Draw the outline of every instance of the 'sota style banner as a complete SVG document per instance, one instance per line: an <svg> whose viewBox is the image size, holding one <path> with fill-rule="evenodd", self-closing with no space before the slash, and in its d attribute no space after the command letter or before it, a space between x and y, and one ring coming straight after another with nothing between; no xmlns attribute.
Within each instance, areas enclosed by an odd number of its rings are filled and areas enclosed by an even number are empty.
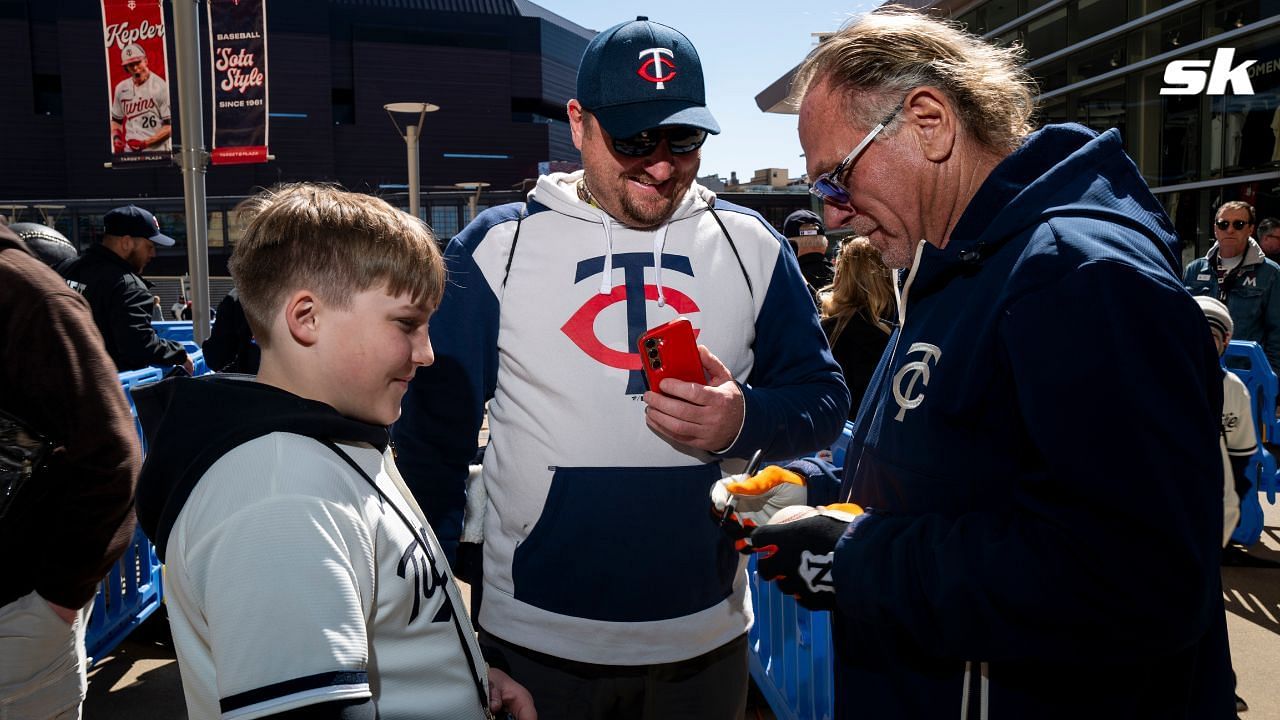
<svg viewBox="0 0 1280 720"><path fill-rule="evenodd" d="M104 55L106 60L108 101L110 106L110 131L107 140L114 163L133 163L151 161L170 162L172 150L172 131L165 24L160 0L102 0Z"/></svg>
<svg viewBox="0 0 1280 720"><path fill-rule="evenodd" d="M268 130L267 41L266 34L265 0L208 0L208 11L211 58L209 63L213 103L213 144L211 164L236 164L267 162Z"/></svg>

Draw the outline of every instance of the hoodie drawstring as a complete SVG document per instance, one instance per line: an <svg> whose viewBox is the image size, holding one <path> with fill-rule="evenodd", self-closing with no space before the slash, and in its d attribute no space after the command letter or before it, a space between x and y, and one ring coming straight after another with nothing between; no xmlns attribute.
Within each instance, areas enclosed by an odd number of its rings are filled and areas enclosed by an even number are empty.
<svg viewBox="0 0 1280 720"><path fill-rule="evenodd" d="M665 307L665 298L662 280L662 253L665 246L665 242L667 231L669 225L665 223L655 231L653 249L655 273L655 282L657 289L657 303L659 308Z"/></svg>
<svg viewBox="0 0 1280 720"><path fill-rule="evenodd" d="M602 277L599 290L599 294L604 295L608 295L612 293L612 219L602 208L600 212L606 244L606 250L604 258Z"/></svg>

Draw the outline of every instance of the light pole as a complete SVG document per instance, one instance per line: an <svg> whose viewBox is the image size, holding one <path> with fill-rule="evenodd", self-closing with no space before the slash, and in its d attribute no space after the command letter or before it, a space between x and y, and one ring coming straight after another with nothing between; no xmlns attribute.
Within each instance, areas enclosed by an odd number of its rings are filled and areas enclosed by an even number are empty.
<svg viewBox="0 0 1280 720"><path fill-rule="evenodd" d="M387 103L384 107L397 131L403 138L407 145L408 184L409 188L410 213L416 218L420 218L420 184L418 143L425 114L439 110L439 106L430 103L418 102ZM410 116L417 112L416 123L406 125L403 132L396 118L397 113Z"/></svg>
<svg viewBox="0 0 1280 720"><path fill-rule="evenodd" d="M474 220L477 214L478 206L478 199L483 188L490 186L489 182L459 182L454 184L455 187L466 190L475 190L468 198L468 204L469 212L468 223Z"/></svg>

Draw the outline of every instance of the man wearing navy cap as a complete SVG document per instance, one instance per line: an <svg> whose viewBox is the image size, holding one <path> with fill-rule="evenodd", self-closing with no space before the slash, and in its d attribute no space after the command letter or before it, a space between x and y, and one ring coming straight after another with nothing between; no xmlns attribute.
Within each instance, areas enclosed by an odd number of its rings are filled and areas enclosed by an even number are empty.
<svg viewBox="0 0 1280 720"><path fill-rule="evenodd" d="M158 337L151 325L151 309L154 303L149 283L139 275L154 256L156 245L171 247L176 241L161 232L156 218L147 210L130 205L111 210L104 217L104 235L101 243L89 247L77 258L59 269L67 284L85 297L91 308L94 320L102 334L107 351L119 371L139 369L151 365L181 365L191 374L194 366L181 343Z"/></svg>
<svg viewBox="0 0 1280 720"><path fill-rule="evenodd" d="M488 501L467 520L483 516L482 644L491 663L508 669L534 696L539 718L741 718L748 684L746 631L751 621L744 567L710 510L708 489L758 449L774 459L800 456L828 446L841 432L850 399L792 252L758 214L723 201L696 183L701 145L721 128L706 107L701 60L688 38L673 28L641 18L605 30L589 44L579 67L577 95L566 108L584 170L542 176L526 201L489 209L454 238L445 254L451 279L431 326L436 362L416 373L395 429L399 466L444 543L456 543L461 531L466 478L487 402L491 438L480 475ZM701 348L704 382L668 379L647 388L636 343L646 330L682 315L691 321Z"/></svg>

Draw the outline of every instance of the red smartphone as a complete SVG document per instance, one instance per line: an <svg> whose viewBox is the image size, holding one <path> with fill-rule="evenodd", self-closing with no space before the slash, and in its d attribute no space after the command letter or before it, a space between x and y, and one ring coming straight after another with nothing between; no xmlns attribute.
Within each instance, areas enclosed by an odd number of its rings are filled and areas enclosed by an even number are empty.
<svg viewBox="0 0 1280 720"><path fill-rule="evenodd" d="M645 379L650 390L659 391L661 381L666 377L702 384L706 382L692 325L688 319L681 317L648 330L639 338L638 347Z"/></svg>

